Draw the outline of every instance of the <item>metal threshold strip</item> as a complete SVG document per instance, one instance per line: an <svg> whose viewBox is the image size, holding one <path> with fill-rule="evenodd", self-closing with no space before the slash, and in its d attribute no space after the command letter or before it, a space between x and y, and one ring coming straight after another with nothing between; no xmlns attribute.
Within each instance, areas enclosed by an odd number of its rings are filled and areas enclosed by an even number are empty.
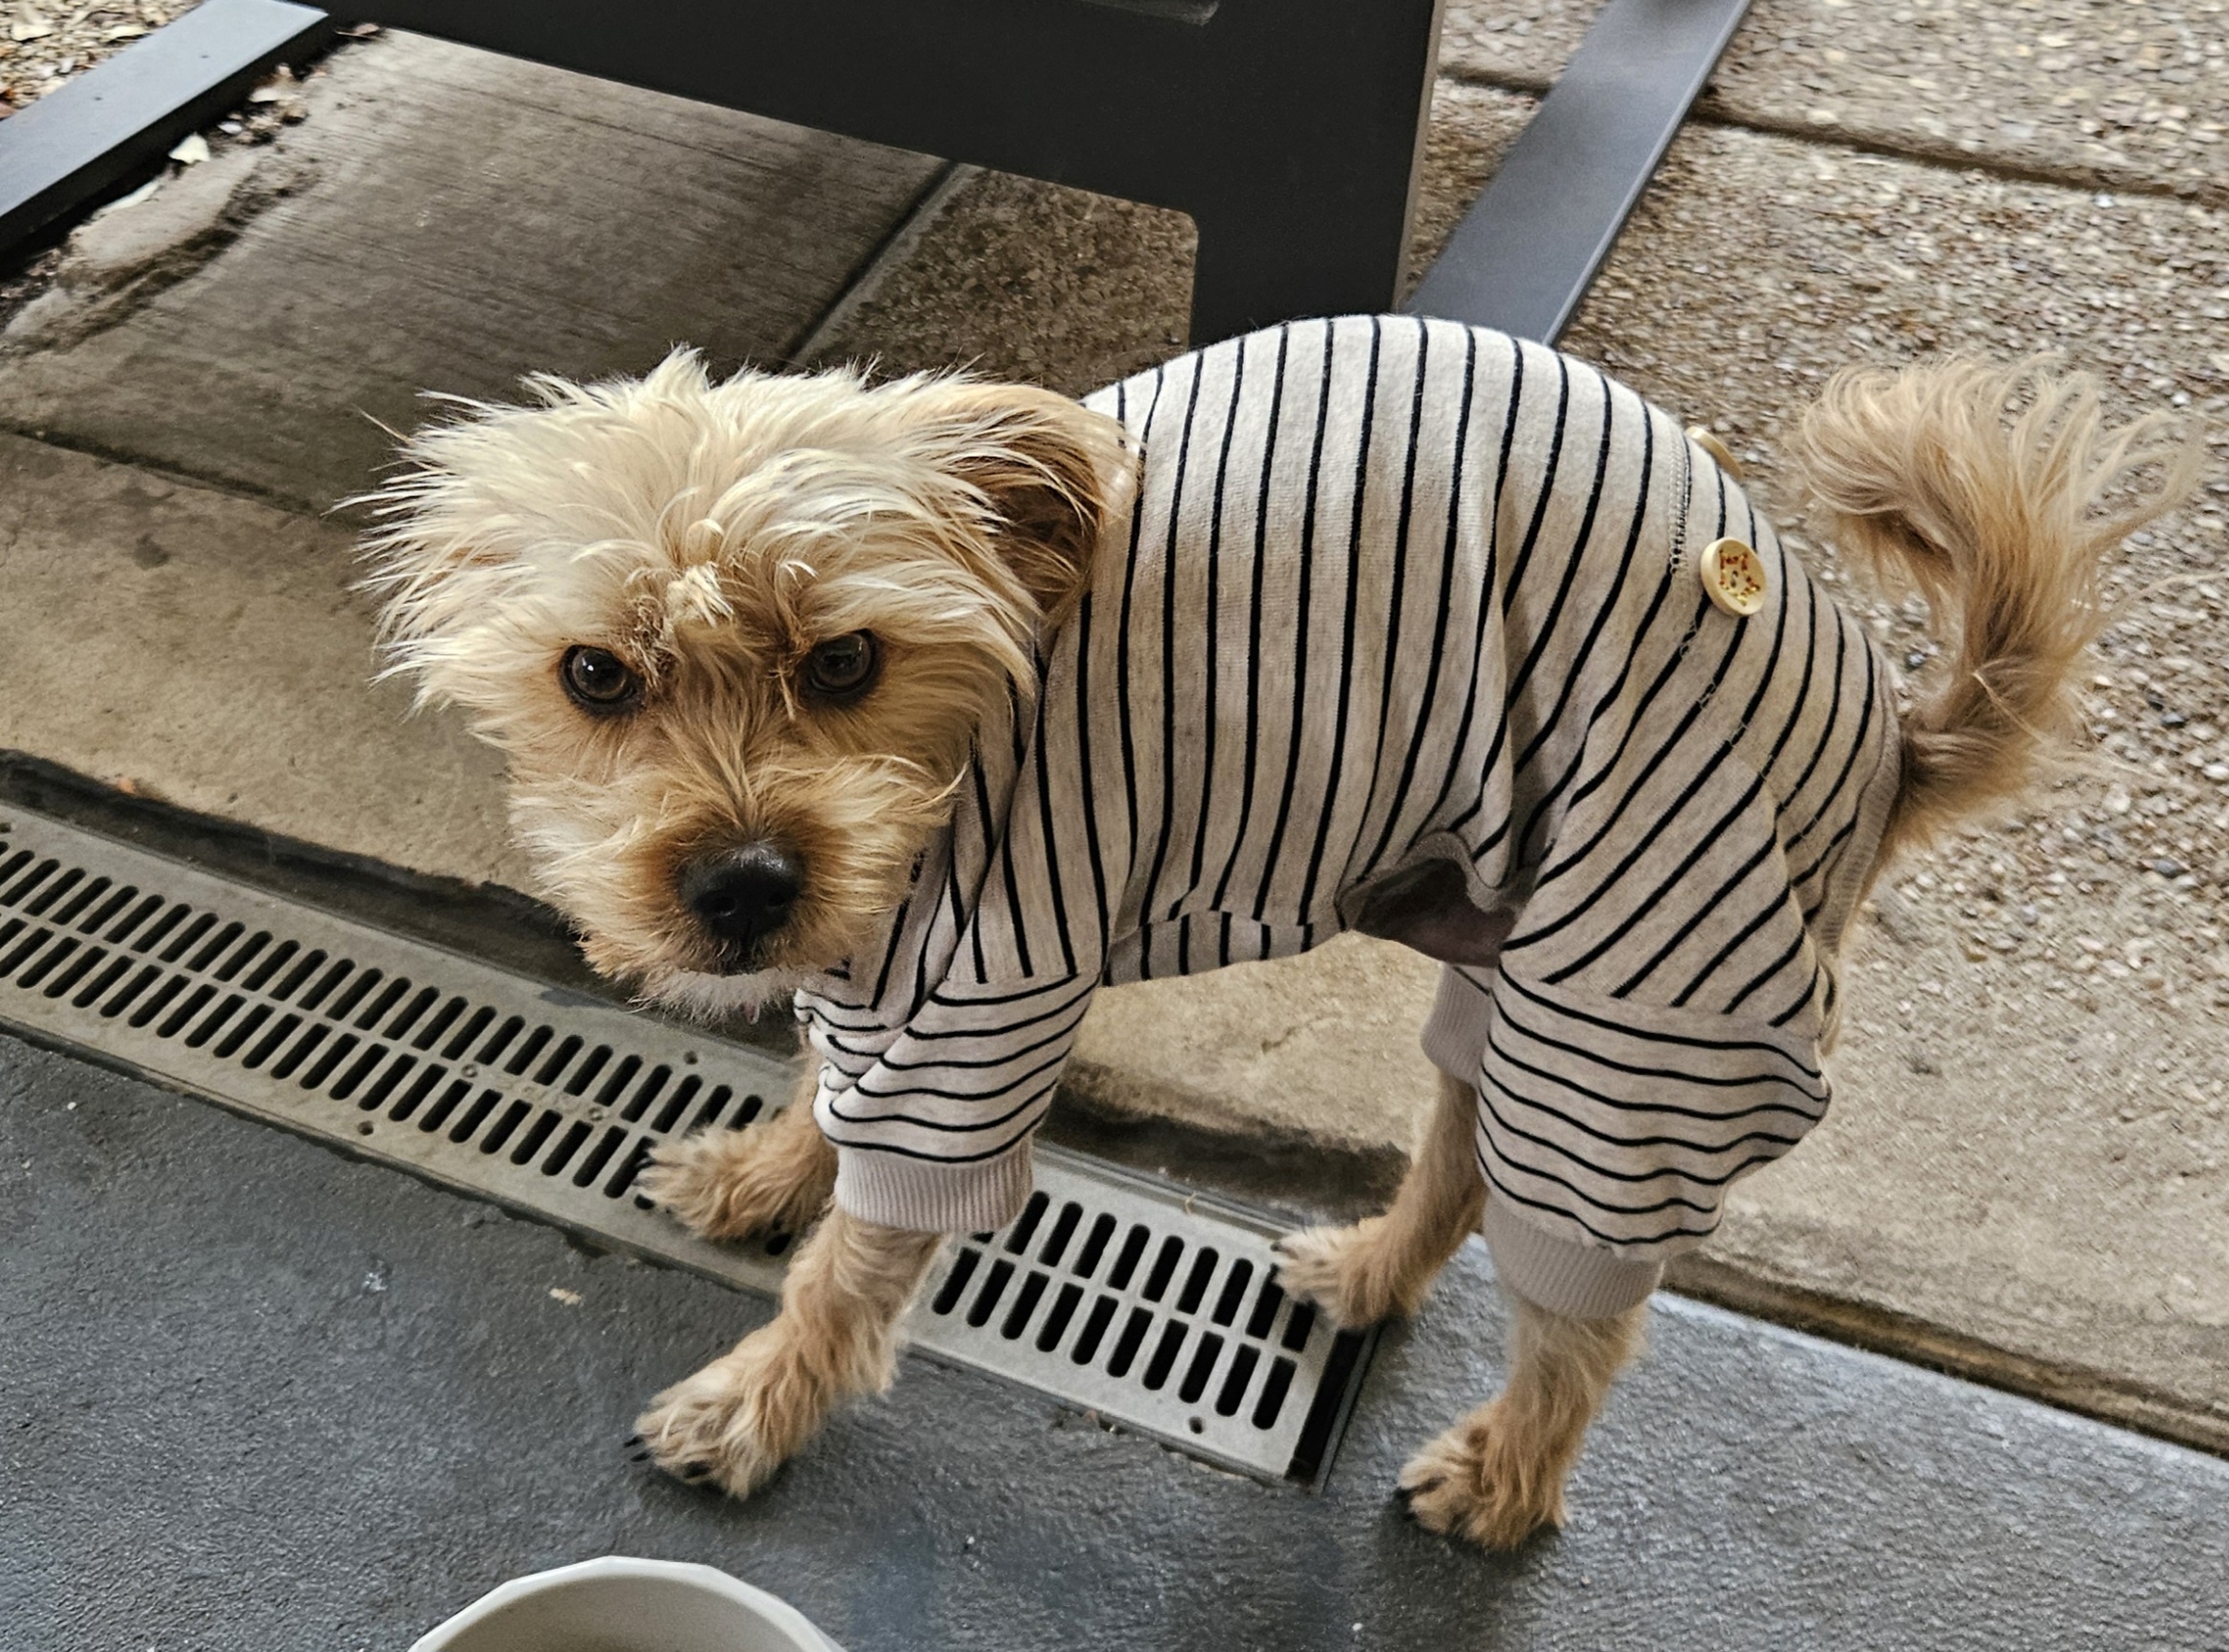
<svg viewBox="0 0 2229 1652"><path fill-rule="evenodd" d="M790 1093L791 1070L773 1057L317 910L13 805L0 805L0 1024L649 1257L766 1295L778 1290L786 1234L737 1247L698 1240L647 1203L632 1187L656 1141L701 1127L746 1127ZM1011 1228L949 1244L911 1317L913 1347L1024 1384L1230 1469L1312 1486L1327 1468L1370 1351L1367 1337L1335 1334L1277 1287L1270 1249L1278 1228L1237 1208L1041 1146L1032 1201Z"/></svg>

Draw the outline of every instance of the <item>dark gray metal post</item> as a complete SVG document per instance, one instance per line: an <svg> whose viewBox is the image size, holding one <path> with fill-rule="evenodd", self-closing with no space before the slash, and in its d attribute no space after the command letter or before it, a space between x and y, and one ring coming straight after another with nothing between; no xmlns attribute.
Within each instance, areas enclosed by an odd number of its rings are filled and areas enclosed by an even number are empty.
<svg viewBox="0 0 2229 1652"><path fill-rule="evenodd" d="M1551 344L1561 334L1747 8L1748 0L1608 0L1570 64L1405 307L1410 312L1460 319Z"/></svg>
<svg viewBox="0 0 2229 1652"><path fill-rule="evenodd" d="M354 15L539 61L851 136L1183 210L1199 225L1192 331L1198 343L1299 314L1382 310L1396 300L1436 58L1440 0L359 0Z"/></svg>

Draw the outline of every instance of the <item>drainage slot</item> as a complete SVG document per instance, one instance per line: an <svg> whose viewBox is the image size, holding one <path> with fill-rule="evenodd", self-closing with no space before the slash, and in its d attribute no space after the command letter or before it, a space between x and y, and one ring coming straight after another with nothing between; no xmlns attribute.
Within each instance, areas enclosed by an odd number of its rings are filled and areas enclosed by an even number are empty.
<svg viewBox="0 0 2229 1652"><path fill-rule="evenodd" d="M1023 1333L1042 1295L1047 1282L1044 1274L1032 1273L1025 1277L1016 1297L1015 1302L1000 1329L1000 1336L1007 1341L1018 1340Z"/></svg>
<svg viewBox="0 0 2229 1652"><path fill-rule="evenodd" d="M1104 1253L1107 1240L1117 1226L1113 1216L1102 1212L1095 1219L1090 1233L1074 1264L1074 1271L1078 1276L1088 1278L1093 1274Z"/></svg>
<svg viewBox="0 0 2229 1652"><path fill-rule="evenodd" d="M1264 1429L1274 1427L1279 1417L1297 1368L1291 1360L1279 1356L1273 1362L1253 1417L1254 1427Z"/></svg>
<svg viewBox="0 0 2229 1652"><path fill-rule="evenodd" d="M535 1057L553 1036L552 1028L540 1024L504 1063L504 1071L511 1076L522 1075Z"/></svg>
<svg viewBox="0 0 2229 1652"><path fill-rule="evenodd" d="M1259 1358L1257 1350L1242 1343L1236 1348L1225 1382L1215 1403L1215 1409L1218 1415L1225 1417L1234 1416L1238 1411Z"/></svg>
<svg viewBox="0 0 2229 1652"><path fill-rule="evenodd" d="M408 1121L446 1074L446 1068L437 1064L424 1068L416 1081L388 1112L389 1120L398 1123Z"/></svg>
<svg viewBox="0 0 2229 1652"><path fill-rule="evenodd" d="M979 1261L979 1253L970 1247L960 1251L940 1290L932 1300L932 1312L939 1316L950 1315L964 1293L967 1284Z"/></svg>
<svg viewBox="0 0 2229 1652"><path fill-rule="evenodd" d="M430 1134L439 1131L442 1124L472 1090L469 1081L460 1079L449 1084L427 1110L417 1119L417 1126L420 1131Z"/></svg>
<svg viewBox="0 0 2229 1652"><path fill-rule="evenodd" d="M18 985L26 989L36 987L56 965L72 956L78 949L80 943L75 938L64 936L60 944L41 957L18 978Z"/></svg>
<svg viewBox="0 0 2229 1652"><path fill-rule="evenodd" d="M526 1102L513 1101L486 1135L479 1142L479 1150L483 1154L492 1155L498 1153L519 1125L532 1110Z"/></svg>
<svg viewBox="0 0 2229 1652"><path fill-rule="evenodd" d="M1006 1285L1012 1277L1015 1270L1012 1261L1000 1259L993 1265L983 1288L967 1316L967 1324L978 1329L987 1323Z"/></svg>
<svg viewBox="0 0 2229 1652"><path fill-rule="evenodd" d="M1141 1224L1131 1228L1106 1282L1117 1291L1127 1287L1150 1236L1148 1231Z"/></svg>
<svg viewBox="0 0 2229 1652"><path fill-rule="evenodd" d="M1026 1249L1048 1203L1046 1197L1040 1190L1032 1192L1021 1212L1008 1234L1004 1248L1010 1253L1018 1255Z"/></svg>
<svg viewBox="0 0 2229 1652"><path fill-rule="evenodd" d="M1205 1392L1211 1373L1225 1344L1221 1337L1210 1333L1203 1336L1179 1389L1179 1397L1188 1405L1196 1403Z"/></svg>
<svg viewBox="0 0 2229 1652"><path fill-rule="evenodd" d="M562 1116L552 1109L544 1109L510 1153L510 1161L516 1165L525 1165L532 1159L555 1129Z"/></svg>
<svg viewBox="0 0 2229 1652"><path fill-rule="evenodd" d="M1072 1362L1079 1365L1087 1365L1093 1361L1101 1341L1118 1307L1116 1298L1103 1296L1096 1299L1071 1356Z"/></svg>
<svg viewBox="0 0 2229 1652"><path fill-rule="evenodd" d="M1051 1352L1057 1347L1082 1296L1082 1288L1072 1282L1063 1284L1039 1332L1036 1344L1039 1352Z"/></svg>
<svg viewBox="0 0 2229 1652"><path fill-rule="evenodd" d="M490 1089L482 1091L450 1132L448 1138L451 1142L460 1144L468 1142L503 1098L501 1092Z"/></svg>

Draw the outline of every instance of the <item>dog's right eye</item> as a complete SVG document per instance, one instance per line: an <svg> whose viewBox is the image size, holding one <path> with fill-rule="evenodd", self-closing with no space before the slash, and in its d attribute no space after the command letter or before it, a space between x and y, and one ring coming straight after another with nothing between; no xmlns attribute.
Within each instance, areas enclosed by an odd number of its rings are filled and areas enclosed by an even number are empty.
<svg viewBox="0 0 2229 1652"><path fill-rule="evenodd" d="M569 697L583 709L601 716L629 708L639 697L641 684L637 675L617 656L605 649L575 645L561 659L559 676Z"/></svg>

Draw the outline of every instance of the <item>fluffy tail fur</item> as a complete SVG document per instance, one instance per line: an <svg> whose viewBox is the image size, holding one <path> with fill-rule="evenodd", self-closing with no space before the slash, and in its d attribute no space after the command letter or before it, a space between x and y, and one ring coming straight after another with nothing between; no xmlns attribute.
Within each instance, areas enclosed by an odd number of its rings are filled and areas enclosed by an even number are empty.
<svg viewBox="0 0 2229 1652"><path fill-rule="evenodd" d="M2035 359L2007 368L1957 358L1900 370L1851 369L1834 376L1804 422L1801 452L1812 494L1830 515L1836 544L1869 563L1889 589L1917 587L1956 649L1947 683L1905 716L1900 792L1882 854L1914 843L2025 786L2044 744L2077 722L2073 670L2103 623L2097 582L2103 558L2133 529L2173 506L2195 481L2202 451L2169 415L2154 415L2107 432L2097 379Z"/></svg>

